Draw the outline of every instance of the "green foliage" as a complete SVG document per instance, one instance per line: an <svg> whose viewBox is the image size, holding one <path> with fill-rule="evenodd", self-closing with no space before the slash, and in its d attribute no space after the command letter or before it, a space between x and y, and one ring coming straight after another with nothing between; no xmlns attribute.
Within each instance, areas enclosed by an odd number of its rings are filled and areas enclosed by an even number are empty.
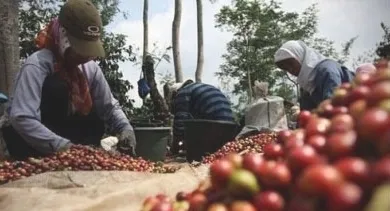
<svg viewBox="0 0 390 211"><path fill-rule="evenodd" d="M133 116L134 118L138 118L153 119L153 114L154 106L152 101L150 97L147 97L143 102L142 106L138 108L134 108L133 111Z"/></svg>
<svg viewBox="0 0 390 211"><path fill-rule="evenodd" d="M385 25L384 23L381 23L381 27L383 30L384 34L382 38L382 41L380 42L379 43L376 50L376 53L379 57L384 58L390 58L390 27Z"/></svg>
<svg viewBox="0 0 390 211"><path fill-rule="evenodd" d="M170 63L171 61L170 51L172 50L172 46L169 46L163 49L162 49L159 47L157 42L154 42L152 46L152 51L147 53L150 55L154 61L155 65L154 64L154 69L157 70L157 67L162 63L160 62L165 62ZM139 55L137 60L138 61L133 64L139 67L142 67L142 53L140 52L140 48L137 48L134 50L135 54Z"/></svg>
<svg viewBox="0 0 390 211"><path fill-rule="evenodd" d="M135 62L136 58L132 50L132 46L126 45L126 36L119 34L109 33L103 30L102 39L106 54L106 58L97 61L103 72L110 86L111 90L123 108L124 112L129 116L133 108L133 101L127 95L128 91L133 88L129 81L123 79L123 75L119 68L118 63L128 61ZM58 15L60 5L67 1L65 0L58 1L54 0L22 0L19 9L19 26L20 33L19 37L20 43L20 56L22 61L37 50L34 43L34 39L38 31L44 27L50 20ZM119 3L119 0L92 0L101 13L103 25L106 26L111 23L116 14L121 13L118 7Z"/></svg>
<svg viewBox="0 0 390 211"><path fill-rule="evenodd" d="M290 102L294 102L296 98L296 94L294 89L296 88L294 84L288 83L287 84L287 79L286 79L283 77L282 79L272 91L273 95L278 96L279 96Z"/></svg>
<svg viewBox="0 0 390 211"><path fill-rule="evenodd" d="M165 86L163 85L168 84L170 86L174 84L175 83L175 79L173 74L171 72L167 71L164 73L158 73L159 77L160 77L159 81L160 85Z"/></svg>
<svg viewBox="0 0 390 211"><path fill-rule="evenodd" d="M380 24L383 32L382 39L376 46L375 49L372 49L365 52L362 52L358 57L354 59L353 64L354 68L357 68L360 64L365 63L371 63L375 61L376 59L381 58L390 58L390 28L383 23Z"/></svg>

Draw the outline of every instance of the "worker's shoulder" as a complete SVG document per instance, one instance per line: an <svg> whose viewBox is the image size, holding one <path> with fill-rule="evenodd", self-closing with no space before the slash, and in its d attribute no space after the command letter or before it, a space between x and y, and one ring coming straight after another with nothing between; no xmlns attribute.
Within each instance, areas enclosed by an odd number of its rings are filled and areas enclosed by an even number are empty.
<svg viewBox="0 0 390 211"><path fill-rule="evenodd" d="M90 72L95 74L97 71L101 71L100 67L97 62L96 62L93 60L92 60L88 62L83 64L84 68L87 71L85 72Z"/></svg>
<svg viewBox="0 0 390 211"><path fill-rule="evenodd" d="M53 68L54 58L52 52L46 49L42 49L42 50L37 51L27 57L23 64L23 66L25 66L32 65L37 67L42 70L46 70L48 71L52 69Z"/></svg>
<svg viewBox="0 0 390 211"><path fill-rule="evenodd" d="M318 64L315 68L323 72L340 72L342 69L342 65L338 62L332 59L326 59Z"/></svg>
<svg viewBox="0 0 390 211"><path fill-rule="evenodd" d="M196 83L189 84L189 85L184 88L188 88L186 89L197 92L205 92L219 90L219 89L212 85L198 82Z"/></svg>

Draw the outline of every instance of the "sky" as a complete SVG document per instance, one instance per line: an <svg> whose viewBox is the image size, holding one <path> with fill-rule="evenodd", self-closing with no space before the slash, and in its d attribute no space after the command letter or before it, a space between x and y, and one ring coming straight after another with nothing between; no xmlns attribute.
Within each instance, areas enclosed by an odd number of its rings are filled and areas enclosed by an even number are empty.
<svg viewBox="0 0 390 211"><path fill-rule="evenodd" d="M341 45L353 37L358 36L351 51L351 57L354 58L369 50L373 49L382 36L382 31L380 27L380 21L390 26L390 0L280 0L283 10L301 12L313 3L318 3L319 16L318 36L333 40L336 48L341 48ZM221 57L226 51L226 44L231 40L232 35L215 27L215 16L223 5L230 5L231 0L219 0L213 4L206 0L203 2L204 54L205 60L204 65L203 82L219 86L219 80L215 75L223 61ZM196 0L182 0L183 4L180 37L180 51L184 78L194 79L197 56L196 11ZM149 0L149 44L152 51L152 43L156 43L160 51L171 45L172 22L174 14L174 0ZM130 14L126 20L121 16L117 16L108 29L113 32L128 35L128 44L139 47L143 46L143 0L122 0L120 9ZM141 101L137 93L137 82L140 76L140 66L135 66L134 63L127 62L119 65L124 74L124 78L130 81L136 87L128 93L136 101L135 106L141 106ZM161 62L156 70L156 74L169 72L174 74L173 61L169 62Z"/></svg>

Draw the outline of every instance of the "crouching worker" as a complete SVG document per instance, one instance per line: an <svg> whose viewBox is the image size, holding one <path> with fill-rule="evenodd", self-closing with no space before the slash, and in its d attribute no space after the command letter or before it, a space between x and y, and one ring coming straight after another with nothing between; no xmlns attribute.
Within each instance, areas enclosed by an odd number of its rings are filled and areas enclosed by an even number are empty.
<svg viewBox="0 0 390 211"><path fill-rule="evenodd" d="M93 59L106 56L100 38L102 24L99 12L89 0L69 0L62 7L58 18L50 22L46 28L39 33L36 40L39 50L27 58L16 77L13 96L10 100L10 105L7 109L8 124L2 128L4 138L11 157L21 159L31 156L42 156L67 149L73 144L98 145L105 132L105 124L118 136L119 146L133 152L136 144L133 129L117 101L113 96L101 69Z"/></svg>
<svg viewBox="0 0 390 211"><path fill-rule="evenodd" d="M279 50L275 53L275 64L281 69L297 77L297 82L301 88L300 107L301 110L310 110L314 109L323 101L331 97L334 89L343 83L349 82L353 79L355 74L339 63L332 59L327 58L312 48L308 47L303 41L288 41L281 46Z"/></svg>
<svg viewBox="0 0 390 211"><path fill-rule="evenodd" d="M233 122L234 119L230 101L227 98L219 89L211 85L200 83L195 83L191 80L188 80L183 83L177 83L171 86L166 84L164 87L164 95L171 112L174 116L173 135L173 140L172 153L176 154L180 152L180 150L184 149L184 145L180 146L179 143L183 143L184 133L184 127L183 120L194 119L201 119L212 120L229 121Z"/></svg>

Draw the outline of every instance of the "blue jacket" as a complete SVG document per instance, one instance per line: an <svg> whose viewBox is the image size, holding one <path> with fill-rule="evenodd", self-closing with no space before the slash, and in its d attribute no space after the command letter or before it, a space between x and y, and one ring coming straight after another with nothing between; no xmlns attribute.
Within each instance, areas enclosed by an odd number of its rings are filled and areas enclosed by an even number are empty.
<svg viewBox="0 0 390 211"><path fill-rule="evenodd" d="M314 109L323 101L331 97L334 89L343 83L349 82L355 77L355 73L349 70L337 62L336 61L327 59L318 64L313 70L316 74L314 82L315 84L315 89L311 95L308 93L301 90L300 104L301 110L310 110Z"/></svg>
<svg viewBox="0 0 390 211"><path fill-rule="evenodd" d="M179 89L174 101L174 120L173 133L176 138L183 138L184 129L183 120L192 119L224 120L225 121L234 121L233 113L232 111L230 102L224 94L220 90L215 87L211 85L200 83L193 83Z"/></svg>

